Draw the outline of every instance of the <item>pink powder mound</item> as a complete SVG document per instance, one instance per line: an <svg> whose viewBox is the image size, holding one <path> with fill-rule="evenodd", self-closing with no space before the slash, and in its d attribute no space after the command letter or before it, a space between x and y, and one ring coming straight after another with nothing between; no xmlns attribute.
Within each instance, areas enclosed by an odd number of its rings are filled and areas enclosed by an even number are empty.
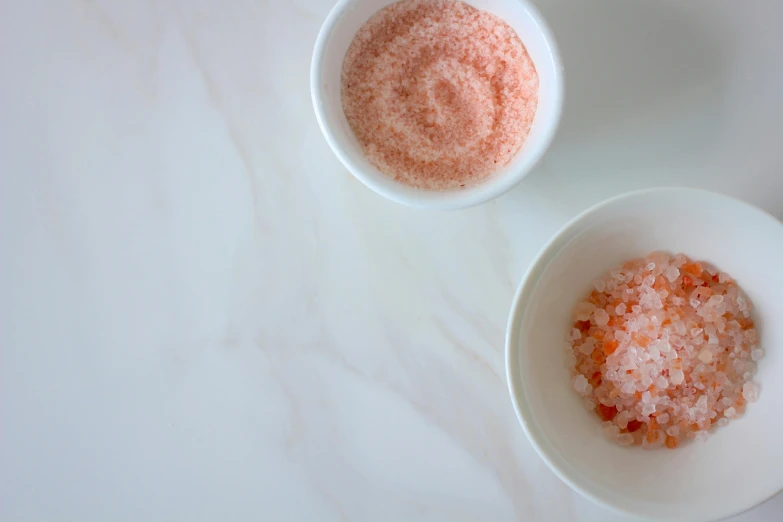
<svg viewBox="0 0 783 522"><path fill-rule="evenodd" d="M508 164L522 146L529 132L538 102L538 75L524 45L511 27L494 15L453 0L405 0L380 10L362 26L348 49L342 71L342 103L347 120L372 164L400 182L423 189L439 190L463 187L475 183Z"/></svg>

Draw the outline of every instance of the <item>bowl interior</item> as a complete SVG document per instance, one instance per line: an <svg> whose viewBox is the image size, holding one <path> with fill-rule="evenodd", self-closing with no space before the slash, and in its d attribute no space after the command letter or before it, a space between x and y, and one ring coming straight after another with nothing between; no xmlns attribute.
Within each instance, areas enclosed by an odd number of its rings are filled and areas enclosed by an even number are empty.
<svg viewBox="0 0 783 522"><path fill-rule="evenodd" d="M522 148L509 165L475 185L461 189L445 191L430 191L413 188L394 181L382 173L367 161L358 142L350 129L342 109L341 94L341 73L344 56L357 31L373 14L396 0L341 0L329 15L316 44L311 78L313 99L317 117L328 143L342 162L355 176L372 189L400 203L438 208L455 208L485 201L506 191L521 179L536 163L550 143L558 124L562 103L562 86L561 65L552 39L538 12L526 2L518 0L466 0L469 5L494 13L504 19L519 35L536 67L539 75L539 103L530 133Z"/></svg>
<svg viewBox="0 0 783 522"><path fill-rule="evenodd" d="M783 402L783 382L774 377L783 370L783 322L783 275L778 268L783 264L783 224L755 207L721 195L689 189L660 189L637 193L611 200L574 220L551 242L531 269L520 288L510 317L507 349L508 377L515 406L527 433L541 455L564 480L588 497L626 512L653 518L688 520L709 520L741 512L783 489L783 467L771 464L770 457L780 457L783 425L779 412ZM745 416L716 431L706 443L686 444L675 450L644 450L637 447L623 448L604 440L596 414L585 410L577 394L572 390L565 360L564 340L574 304L589 291L592 280L608 271L613 265L658 250L682 252L694 259L707 261L734 277L755 305L754 317L766 356L759 364L756 379L761 385L760 401L749 405Z"/></svg>

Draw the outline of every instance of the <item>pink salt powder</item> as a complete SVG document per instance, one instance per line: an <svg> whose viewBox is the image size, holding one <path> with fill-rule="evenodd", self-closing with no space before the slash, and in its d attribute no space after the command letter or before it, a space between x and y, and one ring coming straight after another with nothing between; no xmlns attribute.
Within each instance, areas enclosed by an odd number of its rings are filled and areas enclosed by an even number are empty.
<svg viewBox="0 0 783 522"><path fill-rule="evenodd" d="M512 28L496 16L455 0L404 0L378 11L358 31L347 52L342 69L342 103L347 120L370 162L383 172L403 183L423 189L439 190L463 187L475 183L508 164L522 146L529 132L538 102L538 75L525 47Z"/></svg>
<svg viewBox="0 0 783 522"><path fill-rule="evenodd" d="M604 423L604 433L620 445L636 444L651 448L664 446L675 449L683 437L704 440L715 426L724 426L743 413L747 404L757 400L760 388L752 379L757 364L765 353L757 345L759 339L751 315L752 305L729 276L699 262L692 262L682 254L653 253L646 258L629 261L593 283L594 291L574 308L574 323L567 336L567 354L573 374L573 387L584 399L586 407L595 411Z"/></svg>

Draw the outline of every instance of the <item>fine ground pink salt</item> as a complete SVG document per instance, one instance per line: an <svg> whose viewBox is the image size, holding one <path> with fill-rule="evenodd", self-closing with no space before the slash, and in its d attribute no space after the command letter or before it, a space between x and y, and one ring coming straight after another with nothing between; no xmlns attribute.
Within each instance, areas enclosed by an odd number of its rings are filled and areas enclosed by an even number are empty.
<svg viewBox="0 0 783 522"><path fill-rule="evenodd" d="M462 187L475 183L508 164L521 147L529 132L538 102L538 75L524 45L511 27L494 15L454 0L404 0L378 11L358 31L347 52L342 69L342 103L347 120L370 162L383 172L403 183L424 189L439 190Z"/></svg>
<svg viewBox="0 0 783 522"><path fill-rule="evenodd" d="M593 283L594 290L574 308L574 324L567 337L567 354L573 374L572 386L583 397L587 409L594 410L604 423L605 434L620 445L636 444L651 448L664 446L675 449L683 437L705 440L712 427L726 425L744 412L747 403L757 401L760 386L752 380L756 364L765 354L757 345L758 337L751 315L752 306L729 275L679 254L654 253L646 258L629 261Z"/></svg>

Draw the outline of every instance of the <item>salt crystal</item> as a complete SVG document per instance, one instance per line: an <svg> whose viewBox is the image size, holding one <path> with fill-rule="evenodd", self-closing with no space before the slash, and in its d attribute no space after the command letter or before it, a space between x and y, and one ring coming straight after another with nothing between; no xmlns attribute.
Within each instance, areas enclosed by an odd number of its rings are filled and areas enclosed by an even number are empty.
<svg viewBox="0 0 783 522"><path fill-rule="evenodd" d="M692 306L695 310L696 309L699 307L700 303L698 300L694 299L690 299L689 304L690 302L691 308Z"/></svg>
<svg viewBox="0 0 783 522"><path fill-rule="evenodd" d="M679 276L680 272L677 267L671 266L664 271L664 275L666 278L670 283L674 283Z"/></svg>
<svg viewBox="0 0 783 522"><path fill-rule="evenodd" d="M678 425L674 425L670 427L666 430L667 434L673 437L675 437L679 435L679 427Z"/></svg>
<svg viewBox="0 0 783 522"><path fill-rule="evenodd" d="M684 380L684 372L681 370L672 370L669 374L670 379L671 383L675 385L675 386L681 384Z"/></svg>
<svg viewBox="0 0 783 522"><path fill-rule="evenodd" d="M641 411L643 416L647 417L654 413L656 409L655 405L647 403L645 404L644 404Z"/></svg>
<svg viewBox="0 0 783 522"><path fill-rule="evenodd" d="M722 284L729 282L732 279L726 273L722 272L718 274L719 283Z"/></svg>
<svg viewBox="0 0 783 522"><path fill-rule="evenodd" d="M605 310L601 308L597 308L593 314L593 319L596 325L601 326L605 326L609 321L609 315Z"/></svg>
<svg viewBox="0 0 783 522"><path fill-rule="evenodd" d="M604 431L605 436L611 440L612 440L616 439L619 435L620 433L620 429L616 426L612 424L605 426Z"/></svg>
<svg viewBox="0 0 783 522"><path fill-rule="evenodd" d="M704 330L701 328L694 328L690 330L690 333L691 337L696 337L702 334Z"/></svg>
<svg viewBox="0 0 783 522"><path fill-rule="evenodd" d="M657 422L660 424L665 424L669 422L670 416L668 413L662 413L656 417Z"/></svg>
<svg viewBox="0 0 783 522"><path fill-rule="evenodd" d="M651 275L646 277L643 281L643 285L650 287L654 286L655 281L655 277Z"/></svg>
<svg viewBox="0 0 783 522"><path fill-rule="evenodd" d="M761 348L756 348L751 351L751 359L756 362L760 360L764 357L764 352Z"/></svg>
<svg viewBox="0 0 783 522"><path fill-rule="evenodd" d="M656 387L660 390L664 390L668 387L669 383L667 379L662 375L656 379L655 383Z"/></svg>
<svg viewBox="0 0 783 522"><path fill-rule="evenodd" d="M586 393L590 386L588 381L583 375L579 374L574 379L573 384L574 388L578 393L582 394Z"/></svg>
<svg viewBox="0 0 783 522"><path fill-rule="evenodd" d="M743 386L742 391L742 395L747 402L756 402L758 399L758 384L751 382L746 382Z"/></svg>
<svg viewBox="0 0 783 522"><path fill-rule="evenodd" d="M620 303L615 309L615 311L618 316L623 316L626 312L626 304L624 303Z"/></svg>
<svg viewBox="0 0 783 522"><path fill-rule="evenodd" d="M637 305L633 305L632 308L632 312L635 314L639 314L643 311L642 310L641 306Z"/></svg>
<svg viewBox="0 0 783 522"><path fill-rule="evenodd" d="M577 340L581 339L582 336L580 330L574 327L571 331L570 336L570 340Z"/></svg>
<svg viewBox="0 0 783 522"><path fill-rule="evenodd" d="M721 427L725 426L730 422L725 418L723 417L719 419L716 424Z"/></svg>
<svg viewBox="0 0 783 522"><path fill-rule="evenodd" d="M709 436L708 432L704 430L696 431L695 438L696 441L701 443L706 442L709 437Z"/></svg>
<svg viewBox="0 0 783 522"><path fill-rule="evenodd" d="M699 358L703 363L708 364L712 362L713 358L713 353L708 348L702 349L699 354Z"/></svg>
<svg viewBox="0 0 783 522"><path fill-rule="evenodd" d="M574 309L574 316L577 321L585 321L589 320L591 315L596 308L594 304L587 302L579 302Z"/></svg>
<svg viewBox="0 0 783 522"><path fill-rule="evenodd" d="M733 418L736 414L736 411L734 407L730 407L725 410L724 411L724 416L729 419Z"/></svg>
<svg viewBox="0 0 783 522"><path fill-rule="evenodd" d="M633 444L634 440L633 435L629 433L623 433L618 436L616 440L617 444L621 446L628 446L632 444Z"/></svg>

